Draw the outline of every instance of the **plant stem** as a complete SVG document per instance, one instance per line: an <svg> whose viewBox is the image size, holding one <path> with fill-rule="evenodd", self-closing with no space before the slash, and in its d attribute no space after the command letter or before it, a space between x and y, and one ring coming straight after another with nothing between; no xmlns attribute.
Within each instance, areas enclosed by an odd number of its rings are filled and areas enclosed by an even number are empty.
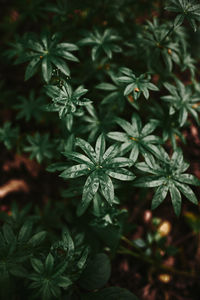
<svg viewBox="0 0 200 300"><path fill-rule="evenodd" d="M160 42L161 43L163 43L168 36L172 33L175 27L174 28L174 24L173 24L167 33L164 37Z"/></svg>
<svg viewBox="0 0 200 300"><path fill-rule="evenodd" d="M152 259L148 257L140 250L140 253L135 252L122 246L121 246L119 250L118 251L119 254L127 254L135 257L154 266L157 269L159 269L170 272L170 273L184 276L192 278L196 278L198 277L197 274L183 270L179 270L175 268L161 264L158 263ZM126 237L122 236L122 240L126 242L129 245L138 249L138 247L134 245L131 241L129 241Z"/></svg>

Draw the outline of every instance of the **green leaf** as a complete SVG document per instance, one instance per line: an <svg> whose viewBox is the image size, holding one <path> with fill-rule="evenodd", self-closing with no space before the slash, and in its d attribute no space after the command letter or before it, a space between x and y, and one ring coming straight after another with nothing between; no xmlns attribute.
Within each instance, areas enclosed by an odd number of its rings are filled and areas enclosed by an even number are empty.
<svg viewBox="0 0 200 300"><path fill-rule="evenodd" d="M107 255L103 253L100 253L95 255L93 259L89 262L82 274L79 281L79 285L83 288L87 290L91 290L98 289L102 287L106 284L110 277L111 272L111 268L110 261Z"/></svg>
<svg viewBox="0 0 200 300"><path fill-rule="evenodd" d="M105 90L109 91L113 91L117 89L118 88L114 85L109 83L103 82L105 83L101 83L96 86L97 89Z"/></svg>
<svg viewBox="0 0 200 300"><path fill-rule="evenodd" d="M76 145L80 147L91 160L91 161L96 162L96 154L92 146L87 142L80 138L77 138L76 141Z"/></svg>
<svg viewBox="0 0 200 300"><path fill-rule="evenodd" d="M62 154L68 158L74 161L81 163L91 164L92 162L88 157L84 155L77 152L63 152Z"/></svg>
<svg viewBox="0 0 200 300"><path fill-rule="evenodd" d="M174 25L175 27L179 27L183 22L184 20L184 16L180 14L178 15L177 15L174 21Z"/></svg>
<svg viewBox="0 0 200 300"><path fill-rule="evenodd" d="M174 184L170 186L169 189L171 197L172 203L174 210L174 211L177 216L179 216L181 211L181 195L179 191L175 186Z"/></svg>
<svg viewBox="0 0 200 300"><path fill-rule="evenodd" d="M51 61L55 66L57 68L64 74L67 76L70 76L70 71L67 64L66 63L63 59L56 57L51 57L50 61L51 59Z"/></svg>
<svg viewBox="0 0 200 300"><path fill-rule="evenodd" d="M67 277L61 276L58 281L58 286L63 288L66 289L71 285L74 283Z"/></svg>
<svg viewBox="0 0 200 300"><path fill-rule="evenodd" d="M44 269L44 267L42 263L39 259L33 258L31 260L31 264L34 270L38 273L42 273Z"/></svg>
<svg viewBox="0 0 200 300"><path fill-rule="evenodd" d="M45 261L45 272L46 270L47 274L51 274L52 271L54 266L54 258L51 253L49 253Z"/></svg>
<svg viewBox="0 0 200 300"><path fill-rule="evenodd" d="M18 241L21 242L25 242L30 236L32 230L32 226L33 226L32 222L28 221L21 227L21 228L18 235Z"/></svg>
<svg viewBox="0 0 200 300"><path fill-rule="evenodd" d="M11 267L9 271L13 276L22 278L26 278L28 276L28 272L27 271L24 267L17 265L18 266L14 266L13 268Z"/></svg>
<svg viewBox="0 0 200 300"><path fill-rule="evenodd" d="M116 132L109 132L107 135L108 137L114 140L118 141L123 142L127 141L128 137L126 133Z"/></svg>
<svg viewBox="0 0 200 300"><path fill-rule="evenodd" d="M131 159L124 157L113 157L115 158L111 158L107 159L104 165L107 168L126 167L131 167L133 165L133 161Z"/></svg>
<svg viewBox="0 0 200 300"><path fill-rule="evenodd" d="M26 81L32 77L36 73L40 63L40 58L38 57L36 57L32 59L28 65L25 72L25 81Z"/></svg>
<svg viewBox="0 0 200 300"><path fill-rule="evenodd" d="M128 85L127 86L124 91L124 96L126 96L132 93L133 90L135 86L136 85L132 83Z"/></svg>
<svg viewBox="0 0 200 300"><path fill-rule="evenodd" d="M141 178L140 178L134 181L133 185L137 187L156 187L162 185L166 182L166 178L165 177L155 178L154 176L150 177L146 176Z"/></svg>
<svg viewBox="0 0 200 300"><path fill-rule="evenodd" d="M132 143L131 148L132 146L132 150L131 150L129 158L135 163L137 161L139 154L139 146L137 142L136 143Z"/></svg>
<svg viewBox="0 0 200 300"><path fill-rule="evenodd" d="M106 174L113 178L126 181L130 181L134 180L136 176L131 172L123 168L119 168L119 169L108 170L107 169Z"/></svg>
<svg viewBox="0 0 200 300"><path fill-rule="evenodd" d="M191 188L187 185L182 184L178 182L173 183L177 186L177 187L185 196L188 200L197 205L198 205L198 201L194 193Z"/></svg>
<svg viewBox="0 0 200 300"><path fill-rule="evenodd" d="M151 209L154 210L156 208L163 202L167 195L168 191L168 186L166 185L161 185L163 186L159 186L156 190L155 194L152 200L152 202Z"/></svg>
<svg viewBox="0 0 200 300"><path fill-rule="evenodd" d="M84 186L83 191L83 193L81 202L78 207L77 211L77 215L79 216L83 214L86 210L88 207L90 203L93 199L99 187L99 179L96 175L94 171L87 179Z"/></svg>
<svg viewBox="0 0 200 300"><path fill-rule="evenodd" d="M103 160L104 162L114 157L118 154L119 154L120 150L120 148L119 144L114 144L110 146L105 152L103 156Z"/></svg>
<svg viewBox="0 0 200 300"><path fill-rule="evenodd" d="M132 125L128 122L120 118L118 118L117 117L116 122L119 126L123 128L126 133L131 136L134 135L134 131Z"/></svg>
<svg viewBox="0 0 200 300"><path fill-rule="evenodd" d="M186 174L181 174L176 176L175 178L179 181L185 183L197 186L200 186L200 180L193 175L192 174L188 174L184 173Z"/></svg>
<svg viewBox="0 0 200 300"><path fill-rule="evenodd" d="M46 83L47 81L47 84L50 80L52 75L52 66L50 61L48 57L49 56L45 56L42 60L42 69L43 77Z"/></svg>
<svg viewBox="0 0 200 300"><path fill-rule="evenodd" d="M11 244L15 242L16 240L16 238L13 231L12 227L8 224L5 223L3 226L3 232L5 239L9 245L10 244Z"/></svg>
<svg viewBox="0 0 200 300"><path fill-rule="evenodd" d="M101 191L103 195L110 205L112 205L114 201L114 189L112 181L108 175L104 174L103 173L99 179L101 188Z"/></svg>
<svg viewBox="0 0 200 300"><path fill-rule="evenodd" d="M86 175L90 172L90 169L88 164L78 164L80 165L76 165L68 168L62 172L59 176L63 178L76 178L81 176Z"/></svg>
<svg viewBox="0 0 200 300"><path fill-rule="evenodd" d="M103 158L103 155L105 151L105 138L103 132L98 138L96 142L95 149L96 154L96 158L97 162L101 163Z"/></svg>
<svg viewBox="0 0 200 300"><path fill-rule="evenodd" d="M40 232L39 232L34 235L33 235L31 239L29 239L28 244L30 244L34 247L40 244L44 241L45 238L47 233L45 232L47 231L42 231Z"/></svg>

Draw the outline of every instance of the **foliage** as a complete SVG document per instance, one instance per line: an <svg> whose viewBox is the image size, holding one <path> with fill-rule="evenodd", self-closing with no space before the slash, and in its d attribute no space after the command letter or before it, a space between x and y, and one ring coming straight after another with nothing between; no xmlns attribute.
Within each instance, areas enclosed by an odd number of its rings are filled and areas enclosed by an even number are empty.
<svg viewBox="0 0 200 300"><path fill-rule="evenodd" d="M179 249L169 244L159 233L159 224L154 217L148 224L146 235L134 240L134 230L141 226L139 219L150 207L158 214L170 210L170 198L175 212L170 215L178 222L183 215L195 235L199 233L199 217L195 211L198 203L197 190L200 180L192 174L194 168L188 142L188 133L192 131L192 138L199 143L198 134L200 103L198 41L198 23L200 19L200 4L192 0L146 1L118 0L114 1L44 0L33 1L19 0L15 4L8 2L0 27L8 33L2 36L2 46L0 83L1 93L1 112L0 141L2 148L3 188L12 172L7 172L14 156L23 159L19 172L33 166L39 170L37 175L27 174L22 176L31 189L17 205L14 201L15 193L2 200L0 207L0 298L5 299L75 299L79 300L100 299L138 299L141 294L133 284L130 291L118 286L119 282L112 278L122 254L138 261L135 265L144 267L140 260L153 266L144 281L157 276L157 271L166 268L163 263L166 256L175 256ZM181 271L174 274L186 274L181 264ZM134 221L134 214L136 210L139 218ZM189 185L196 186L193 191ZM163 299L170 296L162 294Z"/></svg>
<svg viewBox="0 0 200 300"><path fill-rule="evenodd" d="M112 59L112 52L117 52L117 53L122 51L121 47L118 46L113 43L121 39L118 35L113 33L111 29L106 29L102 35L99 31L95 30L94 33L87 32L86 35L87 37L79 41L79 46L90 45L94 47L92 47L91 56L93 61L97 60L103 53L107 55L109 59Z"/></svg>
<svg viewBox="0 0 200 300"><path fill-rule="evenodd" d="M160 205L166 197L169 190L174 210L176 215L180 215L181 207L181 196L180 192L184 194L186 198L195 204L198 204L198 200L188 184L196 185L200 185L200 181L192 175L184 172L188 169L189 165L183 161L183 156L181 151L178 148L173 154L170 160L168 154L164 151L162 151L163 160L159 162L159 161L156 162L153 156L149 154L145 154L145 162L140 162L136 164L136 167L143 172L152 174L153 176L150 177L146 176L137 180L134 184L137 186L148 187L158 187L152 200L152 209L154 209Z"/></svg>
<svg viewBox="0 0 200 300"><path fill-rule="evenodd" d="M50 36L49 33L44 32L40 34L40 38L34 35L30 35L26 36L26 39L24 43L25 46L21 55L17 58L16 63L20 63L30 61L26 69L25 76L25 80L30 79L37 71L41 66L43 79L48 83L52 76L53 67L58 68L66 75L70 75L70 72L65 60L68 60L78 62L78 59L70 52L78 50L78 48L76 45L69 43L59 43L60 36L57 34Z"/></svg>
<svg viewBox="0 0 200 300"><path fill-rule="evenodd" d="M87 179L83 188L82 200L78 209L78 215L83 214L99 189L106 200L111 206L114 201L114 187L112 181L110 177L121 180L126 181L132 180L136 177L131 172L123 167L129 167L133 164L132 160L124 157L117 156L119 151L118 145L114 144L105 151L105 139L102 133L98 138L95 145L95 150L89 143L82 139L77 138L76 142L76 146L79 146L82 150L87 156L84 155L77 152L64 153L64 155L70 159L80 163L80 164L67 168L63 167L64 171L59 175L65 179L72 178L76 178L84 175L88 175Z"/></svg>

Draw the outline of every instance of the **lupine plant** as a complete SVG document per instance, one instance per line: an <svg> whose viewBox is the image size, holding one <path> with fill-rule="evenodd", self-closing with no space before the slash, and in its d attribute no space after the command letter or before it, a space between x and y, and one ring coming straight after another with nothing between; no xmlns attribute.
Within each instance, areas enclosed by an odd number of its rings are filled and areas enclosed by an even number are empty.
<svg viewBox="0 0 200 300"><path fill-rule="evenodd" d="M200 3L196 0L142 1L120 0L110 1L48 0L30 1L23 0L12 3L2 4L5 13L0 26L6 33L2 38L0 85L1 89L1 111L0 140L2 151L0 162L2 169L2 187L7 191L0 193L0 266L0 298L15 300L22 299L129 300L150 299L146 297L155 276L160 275L161 281L174 274L199 279L199 268L192 264L192 272L186 271L186 258L180 248L163 237L160 218L155 217L147 221L146 233L138 238L137 229L141 227L141 217L144 211L162 215L167 211L176 224L185 220L193 231L192 236L199 245L198 186L200 186L199 173L191 161L188 133L192 132L195 142L199 145L198 131L200 104L200 92L198 67L200 43ZM15 165L23 172L31 172L22 176L28 186L20 202L20 189L10 195L5 181L16 174L8 171ZM114 272L129 272L132 265L138 270L129 284L117 280ZM166 288L161 287L156 293L150 295L151 299L175 299ZM179 265L178 253L182 257L180 269L166 265L164 260L172 257ZM145 288L138 288L135 281L142 278ZM17 157L23 161L22 166L12 161ZM188 299L197 299L192 291ZM37 172L32 174L31 167ZM168 274L160 274L161 270Z"/></svg>

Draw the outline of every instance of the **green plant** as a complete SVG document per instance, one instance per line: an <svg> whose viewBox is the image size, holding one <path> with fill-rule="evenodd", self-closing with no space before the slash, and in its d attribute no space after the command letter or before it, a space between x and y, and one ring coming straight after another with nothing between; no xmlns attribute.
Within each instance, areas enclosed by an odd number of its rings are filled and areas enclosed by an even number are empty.
<svg viewBox="0 0 200 300"><path fill-rule="evenodd" d="M199 156L199 149L193 149L199 142L198 132L200 107L198 25L200 18L200 6L197 1L181 0L159 1L105 0L89 1L42 0L34 1L19 0L15 5L8 3L0 29L6 29L7 34L2 37L3 50L0 58L2 66L1 79L1 112L0 141L2 148L0 163L2 170L0 193L1 200L0 209L0 299L69 299L84 300L145 299L145 293L159 300L173 298L175 294L157 282L161 271L191 278L191 298L186 292L184 296L196 300L192 287L196 287L196 279L199 275L198 264L187 262L191 247L184 253L184 246L180 247L176 241L177 236L172 233L169 239L159 231L165 217L169 219L171 223L191 231L189 235L193 240L194 248L191 256L199 257L199 228L197 212L199 179L191 173L199 174L193 159ZM165 259L174 260L174 266L166 266ZM122 288L126 284L119 281L125 276L128 289ZM23 191L23 183L25 192L20 202L16 204ZM174 213L170 208L168 199L172 202ZM122 277L116 276L116 272L122 272ZM18 179L19 187L14 185ZM193 191L189 185L195 186Z"/></svg>

